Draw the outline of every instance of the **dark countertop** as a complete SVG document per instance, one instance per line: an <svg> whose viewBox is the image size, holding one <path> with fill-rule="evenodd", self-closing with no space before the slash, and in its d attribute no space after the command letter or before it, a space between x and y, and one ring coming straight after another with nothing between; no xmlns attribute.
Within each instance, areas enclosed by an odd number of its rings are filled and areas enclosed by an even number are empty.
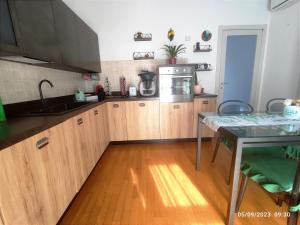
<svg viewBox="0 0 300 225"><path fill-rule="evenodd" d="M0 123L0 151L23 140L50 128L63 122L70 118L107 102L124 101L140 101L155 100L159 100L159 97L122 97L115 96L111 97L107 97L104 101L91 103L83 106L75 110L60 115L54 116L47 116L25 117L19 117L8 119L7 122ZM202 98L217 97L216 95L206 94L202 94L194 98Z"/></svg>

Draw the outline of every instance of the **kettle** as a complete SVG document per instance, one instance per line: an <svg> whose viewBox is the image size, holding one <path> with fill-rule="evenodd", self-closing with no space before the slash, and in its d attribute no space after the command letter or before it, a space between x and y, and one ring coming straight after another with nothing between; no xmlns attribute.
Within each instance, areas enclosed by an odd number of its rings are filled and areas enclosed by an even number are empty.
<svg viewBox="0 0 300 225"><path fill-rule="evenodd" d="M80 102L85 101L85 96L84 92L79 89L78 89L75 94L75 98L77 102Z"/></svg>

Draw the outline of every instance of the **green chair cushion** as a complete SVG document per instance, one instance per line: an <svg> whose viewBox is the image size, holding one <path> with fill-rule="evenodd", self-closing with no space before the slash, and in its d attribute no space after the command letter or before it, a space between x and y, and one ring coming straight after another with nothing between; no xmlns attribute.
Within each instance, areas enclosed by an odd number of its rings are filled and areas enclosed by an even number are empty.
<svg viewBox="0 0 300 225"><path fill-rule="evenodd" d="M286 149L286 153L287 157L288 157L292 159L297 160L299 157L300 159L300 146L287 146Z"/></svg>
<svg viewBox="0 0 300 225"><path fill-rule="evenodd" d="M266 148L247 148L243 149L243 154L242 158L241 169L243 173L254 181L259 184L267 191L272 193L281 192L290 192L292 189L294 179L297 167L297 161L290 159L286 159L286 149L279 147L268 147Z"/></svg>

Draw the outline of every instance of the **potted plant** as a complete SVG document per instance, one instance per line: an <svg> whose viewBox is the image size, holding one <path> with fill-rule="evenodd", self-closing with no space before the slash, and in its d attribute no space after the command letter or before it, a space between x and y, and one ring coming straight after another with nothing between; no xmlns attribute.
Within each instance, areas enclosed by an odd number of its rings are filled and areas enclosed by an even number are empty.
<svg viewBox="0 0 300 225"><path fill-rule="evenodd" d="M179 54L184 53L185 53L186 47L185 48L183 44L181 44L177 46L175 45L165 45L163 46L165 47L161 48L165 50L167 55L169 58L169 64L176 64L176 59Z"/></svg>

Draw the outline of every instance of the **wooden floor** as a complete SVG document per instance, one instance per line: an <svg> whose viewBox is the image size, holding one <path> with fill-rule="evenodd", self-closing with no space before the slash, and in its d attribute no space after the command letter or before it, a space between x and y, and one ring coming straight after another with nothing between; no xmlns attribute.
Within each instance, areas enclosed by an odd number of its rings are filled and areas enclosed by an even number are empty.
<svg viewBox="0 0 300 225"><path fill-rule="evenodd" d="M196 143L188 142L187 143L165 144L141 144L113 145L109 147L99 162L77 197L59 224L94 225L98 224L113 225L173 225L177 224L188 225L223 225L225 219L228 194L228 187L225 181L225 177L228 173L229 153L222 149L217 157L215 165L210 163L212 153L211 142L205 142L201 171L195 171L194 167ZM287 209L285 205L281 208L275 205L269 197L258 187L254 183L250 183L240 210L244 212L283 212ZM237 216L236 224L242 225L273 225L286 224L286 218L276 218L272 214L271 218L241 218Z"/></svg>

